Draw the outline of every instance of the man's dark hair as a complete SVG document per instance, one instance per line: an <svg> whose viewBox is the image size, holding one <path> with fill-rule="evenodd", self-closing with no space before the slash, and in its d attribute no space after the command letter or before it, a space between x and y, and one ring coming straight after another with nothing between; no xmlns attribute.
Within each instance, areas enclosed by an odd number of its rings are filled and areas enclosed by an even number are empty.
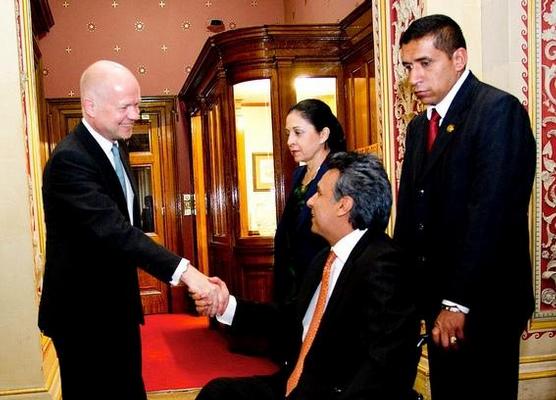
<svg viewBox="0 0 556 400"><path fill-rule="evenodd" d="M413 40L417 40L430 35L434 37L434 47L446 53L450 58L457 49L462 48L466 48L466 43L461 28L454 20L447 16L439 14L435 14L417 19L410 24L406 31L401 34L399 45L401 47Z"/></svg>
<svg viewBox="0 0 556 400"><path fill-rule="evenodd" d="M343 128L336 117L332 112L329 106L319 99L306 99L300 101L289 109L288 114L294 111L299 112L303 118L313 125L318 132L322 131L325 127L329 127L330 133L326 143L331 153L342 151L346 151L346 142Z"/></svg>
<svg viewBox="0 0 556 400"><path fill-rule="evenodd" d="M349 196L355 202L350 214L350 221L354 229L368 229L383 231L387 226L392 203L391 185L381 162L374 155L352 152L340 152L333 155L329 161L329 168L339 170L340 174L334 189L334 196L337 201L344 196Z"/></svg>

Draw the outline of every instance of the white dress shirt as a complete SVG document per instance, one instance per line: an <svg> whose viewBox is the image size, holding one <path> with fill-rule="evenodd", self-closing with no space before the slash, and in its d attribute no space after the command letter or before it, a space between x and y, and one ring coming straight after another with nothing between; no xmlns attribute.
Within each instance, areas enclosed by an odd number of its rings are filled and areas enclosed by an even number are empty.
<svg viewBox="0 0 556 400"><path fill-rule="evenodd" d="M439 126L442 124L443 120L447 113L450 106L461 87L463 83L468 76L471 70L466 69L459 78L444 98L437 104L428 106L426 111L427 113L427 119L430 120L433 109L436 109L441 118L439 122Z"/></svg>
<svg viewBox="0 0 556 400"><path fill-rule="evenodd" d="M336 254L336 258L332 265L330 281L327 295L326 304L327 305L343 267L354 247L365 233L367 229L362 230L356 229L341 239L330 249ZM303 319L303 339L304 339L315 309L321 284L319 283L310 302ZM237 300L234 296L230 295L228 305L224 313L220 316L216 316L218 321L227 325L231 325L237 306Z"/></svg>

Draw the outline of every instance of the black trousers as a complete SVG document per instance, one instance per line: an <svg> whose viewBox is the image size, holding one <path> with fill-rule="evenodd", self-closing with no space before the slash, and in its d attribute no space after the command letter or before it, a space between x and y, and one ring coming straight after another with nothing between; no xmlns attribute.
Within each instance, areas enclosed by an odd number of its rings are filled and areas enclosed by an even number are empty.
<svg viewBox="0 0 556 400"><path fill-rule="evenodd" d="M285 387L283 381L278 378L274 375L270 376L258 376L238 378L218 378L211 381L203 388L195 400L284 400L285 396Z"/></svg>
<svg viewBox="0 0 556 400"><path fill-rule="evenodd" d="M428 352L430 372L431 396L432 400L461 400L482 399L517 400L518 389L519 356L520 336L526 326L510 325L500 321L496 322L483 320L479 323L470 317L465 328L465 341L459 342L457 350L445 350L435 345L430 341L428 345Z"/></svg>
<svg viewBox="0 0 556 400"><path fill-rule="evenodd" d="M146 400L146 394L142 376L141 347L140 329L138 325L133 325L126 327L105 325L100 330L90 327L83 329L71 329L51 336L59 359L63 400L74 400L110 398L132 400Z"/></svg>

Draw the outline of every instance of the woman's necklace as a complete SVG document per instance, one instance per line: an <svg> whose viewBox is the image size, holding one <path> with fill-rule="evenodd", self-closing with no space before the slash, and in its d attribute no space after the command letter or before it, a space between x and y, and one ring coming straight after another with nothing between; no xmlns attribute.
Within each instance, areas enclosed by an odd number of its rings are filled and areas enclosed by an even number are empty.
<svg viewBox="0 0 556 400"><path fill-rule="evenodd" d="M312 169L307 168L306 172L302 181L302 186L307 186L315 177L319 170L320 166L319 167Z"/></svg>
<svg viewBox="0 0 556 400"><path fill-rule="evenodd" d="M315 178L322 164L326 158L329 153L329 149L324 152L320 152L317 156L313 157L312 162L307 164L307 168L301 184L305 187ZM314 166L311 169L310 165ZM314 165L317 164L319 165Z"/></svg>

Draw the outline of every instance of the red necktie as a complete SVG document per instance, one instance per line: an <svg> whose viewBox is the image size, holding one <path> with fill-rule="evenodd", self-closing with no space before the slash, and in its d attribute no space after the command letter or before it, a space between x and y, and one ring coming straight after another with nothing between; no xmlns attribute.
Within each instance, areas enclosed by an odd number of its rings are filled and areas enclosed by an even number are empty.
<svg viewBox="0 0 556 400"><path fill-rule="evenodd" d="M297 385L302 372L305 358L311 346L314 339L324 312L326 304L326 299L330 281L331 268L336 256L334 252L330 251L324 267L321 281L321 285L316 305L305 339L302 344L299 356L295 366L287 382L286 395L287 397Z"/></svg>
<svg viewBox="0 0 556 400"><path fill-rule="evenodd" d="M438 134L439 124L440 118L441 118L439 114L436 110L437 109L433 108L429 122L427 138L427 152L430 152Z"/></svg>

